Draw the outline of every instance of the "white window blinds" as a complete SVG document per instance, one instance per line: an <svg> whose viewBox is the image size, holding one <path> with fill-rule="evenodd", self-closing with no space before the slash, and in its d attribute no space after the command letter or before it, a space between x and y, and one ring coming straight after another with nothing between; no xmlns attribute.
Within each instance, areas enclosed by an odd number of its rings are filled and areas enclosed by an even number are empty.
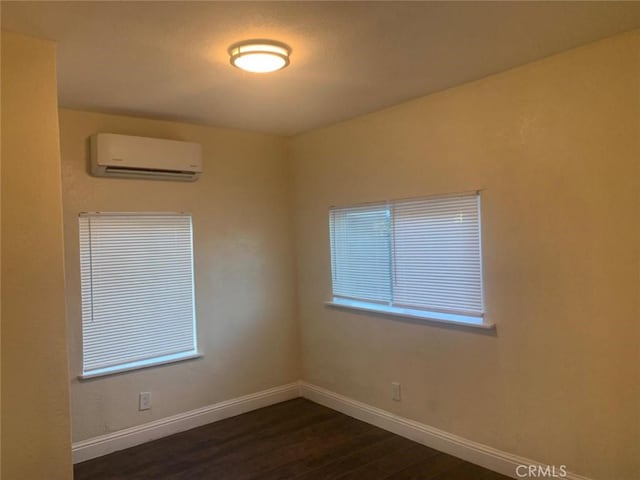
<svg viewBox="0 0 640 480"><path fill-rule="evenodd" d="M483 312L481 268L479 195L435 198L427 200L405 201L391 204L392 218L394 269L394 305L459 314L480 316Z"/></svg>
<svg viewBox="0 0 640 480"><path fill-rule="evenodd" d="M84 214L79 217L83 342L83 375L88 376L175 360L197 355L194 304L192 236L191 216L182 214Z"/></svg>
<svg viewBox="0 0 640 480"><path fill-rule="evenodd" d="M333 288L334 298L380 303L396 308L474 317L483 317L483 308L479 194L473 193L341 208L332 208L330 212L330 230Z"/></svg>
<svg viewBox="0 0 640 480"><path fill-rule="evenodd" d="M391 281L390 277L391 265L390 257L389 212L386 205L373 205L375 206L358 207L343 209L335 209L330 212L330 224L334 295L350 298L388 303L391 299Z"/></svg>

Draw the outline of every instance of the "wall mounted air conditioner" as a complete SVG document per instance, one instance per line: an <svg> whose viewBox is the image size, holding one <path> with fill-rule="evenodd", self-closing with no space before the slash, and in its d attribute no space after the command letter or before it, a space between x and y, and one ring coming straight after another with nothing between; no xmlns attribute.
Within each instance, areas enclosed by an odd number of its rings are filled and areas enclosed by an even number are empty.
<svg viewBox="0 0 640 480"><path fill-rule="evenodd" d="M195 143L135 136L102 133L91 136L91 173L96 176L191 181L196 181L202 172L202 150L201 145Z"/></svg>

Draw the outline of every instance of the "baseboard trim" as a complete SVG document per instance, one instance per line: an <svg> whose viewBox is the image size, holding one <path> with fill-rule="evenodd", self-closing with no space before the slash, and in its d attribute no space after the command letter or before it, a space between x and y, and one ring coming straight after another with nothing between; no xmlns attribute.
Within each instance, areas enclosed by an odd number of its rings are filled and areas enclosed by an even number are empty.
<svg viewBox="0 0 640 480"><path fill-rule="evenodd" d="M299 381L211 405L144 424L75 443L72 447L74 464L157 439L301 396L322 405L427 446L513 478L517 478L516 469L519 465L530 465L545 466L539 462L496 449L403 417L358 401L304 381ZM588 478L568 471L566 476L561 478L569 480L592 480Z"/></svg>
<svg viewBox="0 0 640 480"><path fill-rule="evenodd" d="M519 478L516 474L516 468L520 465L527 465L544 466L539 462L515 455L472 441L444 431L388 412L309 383L300 381L300 395L312 401L360 420L432 448L513 478ZM567 471L565 479L572 480L591 480L585 477Z"/></svg>
<svg viewBox="0 0 640 480"><path fill-rule="evenodd" d="M73 443L72 450L74 464L98 457L156 439L167 436L267 406L295 398L300 396L299 382L295 382L225 401L140 425L86 440Z"/></svg>

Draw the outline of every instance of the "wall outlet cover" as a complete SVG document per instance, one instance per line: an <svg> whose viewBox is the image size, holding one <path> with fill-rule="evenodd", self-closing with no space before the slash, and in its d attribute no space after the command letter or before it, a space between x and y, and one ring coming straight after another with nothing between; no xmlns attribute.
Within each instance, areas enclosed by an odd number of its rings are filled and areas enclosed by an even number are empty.
<svg viewBox="0 0 640 480"><path fill-rule="evenodd" d="M139 397L139 409L140 411L147 410L151 409L151 393L149 392L140 392Z"/></svg>

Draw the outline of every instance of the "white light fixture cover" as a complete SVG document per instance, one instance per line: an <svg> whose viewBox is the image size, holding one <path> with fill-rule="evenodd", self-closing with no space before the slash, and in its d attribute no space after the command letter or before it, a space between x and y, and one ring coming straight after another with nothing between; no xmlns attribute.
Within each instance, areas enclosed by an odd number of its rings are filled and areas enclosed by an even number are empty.
<svg viewBox="0 0 640 480"><path fill-rule="evenodd" d="M271 40L248 40L232 44L228 50L231 64L243 70L255 73L267 73L276 71L286 67L289 63L289 56L291 52L291 48L287 45L283 43Z"/></svg>

